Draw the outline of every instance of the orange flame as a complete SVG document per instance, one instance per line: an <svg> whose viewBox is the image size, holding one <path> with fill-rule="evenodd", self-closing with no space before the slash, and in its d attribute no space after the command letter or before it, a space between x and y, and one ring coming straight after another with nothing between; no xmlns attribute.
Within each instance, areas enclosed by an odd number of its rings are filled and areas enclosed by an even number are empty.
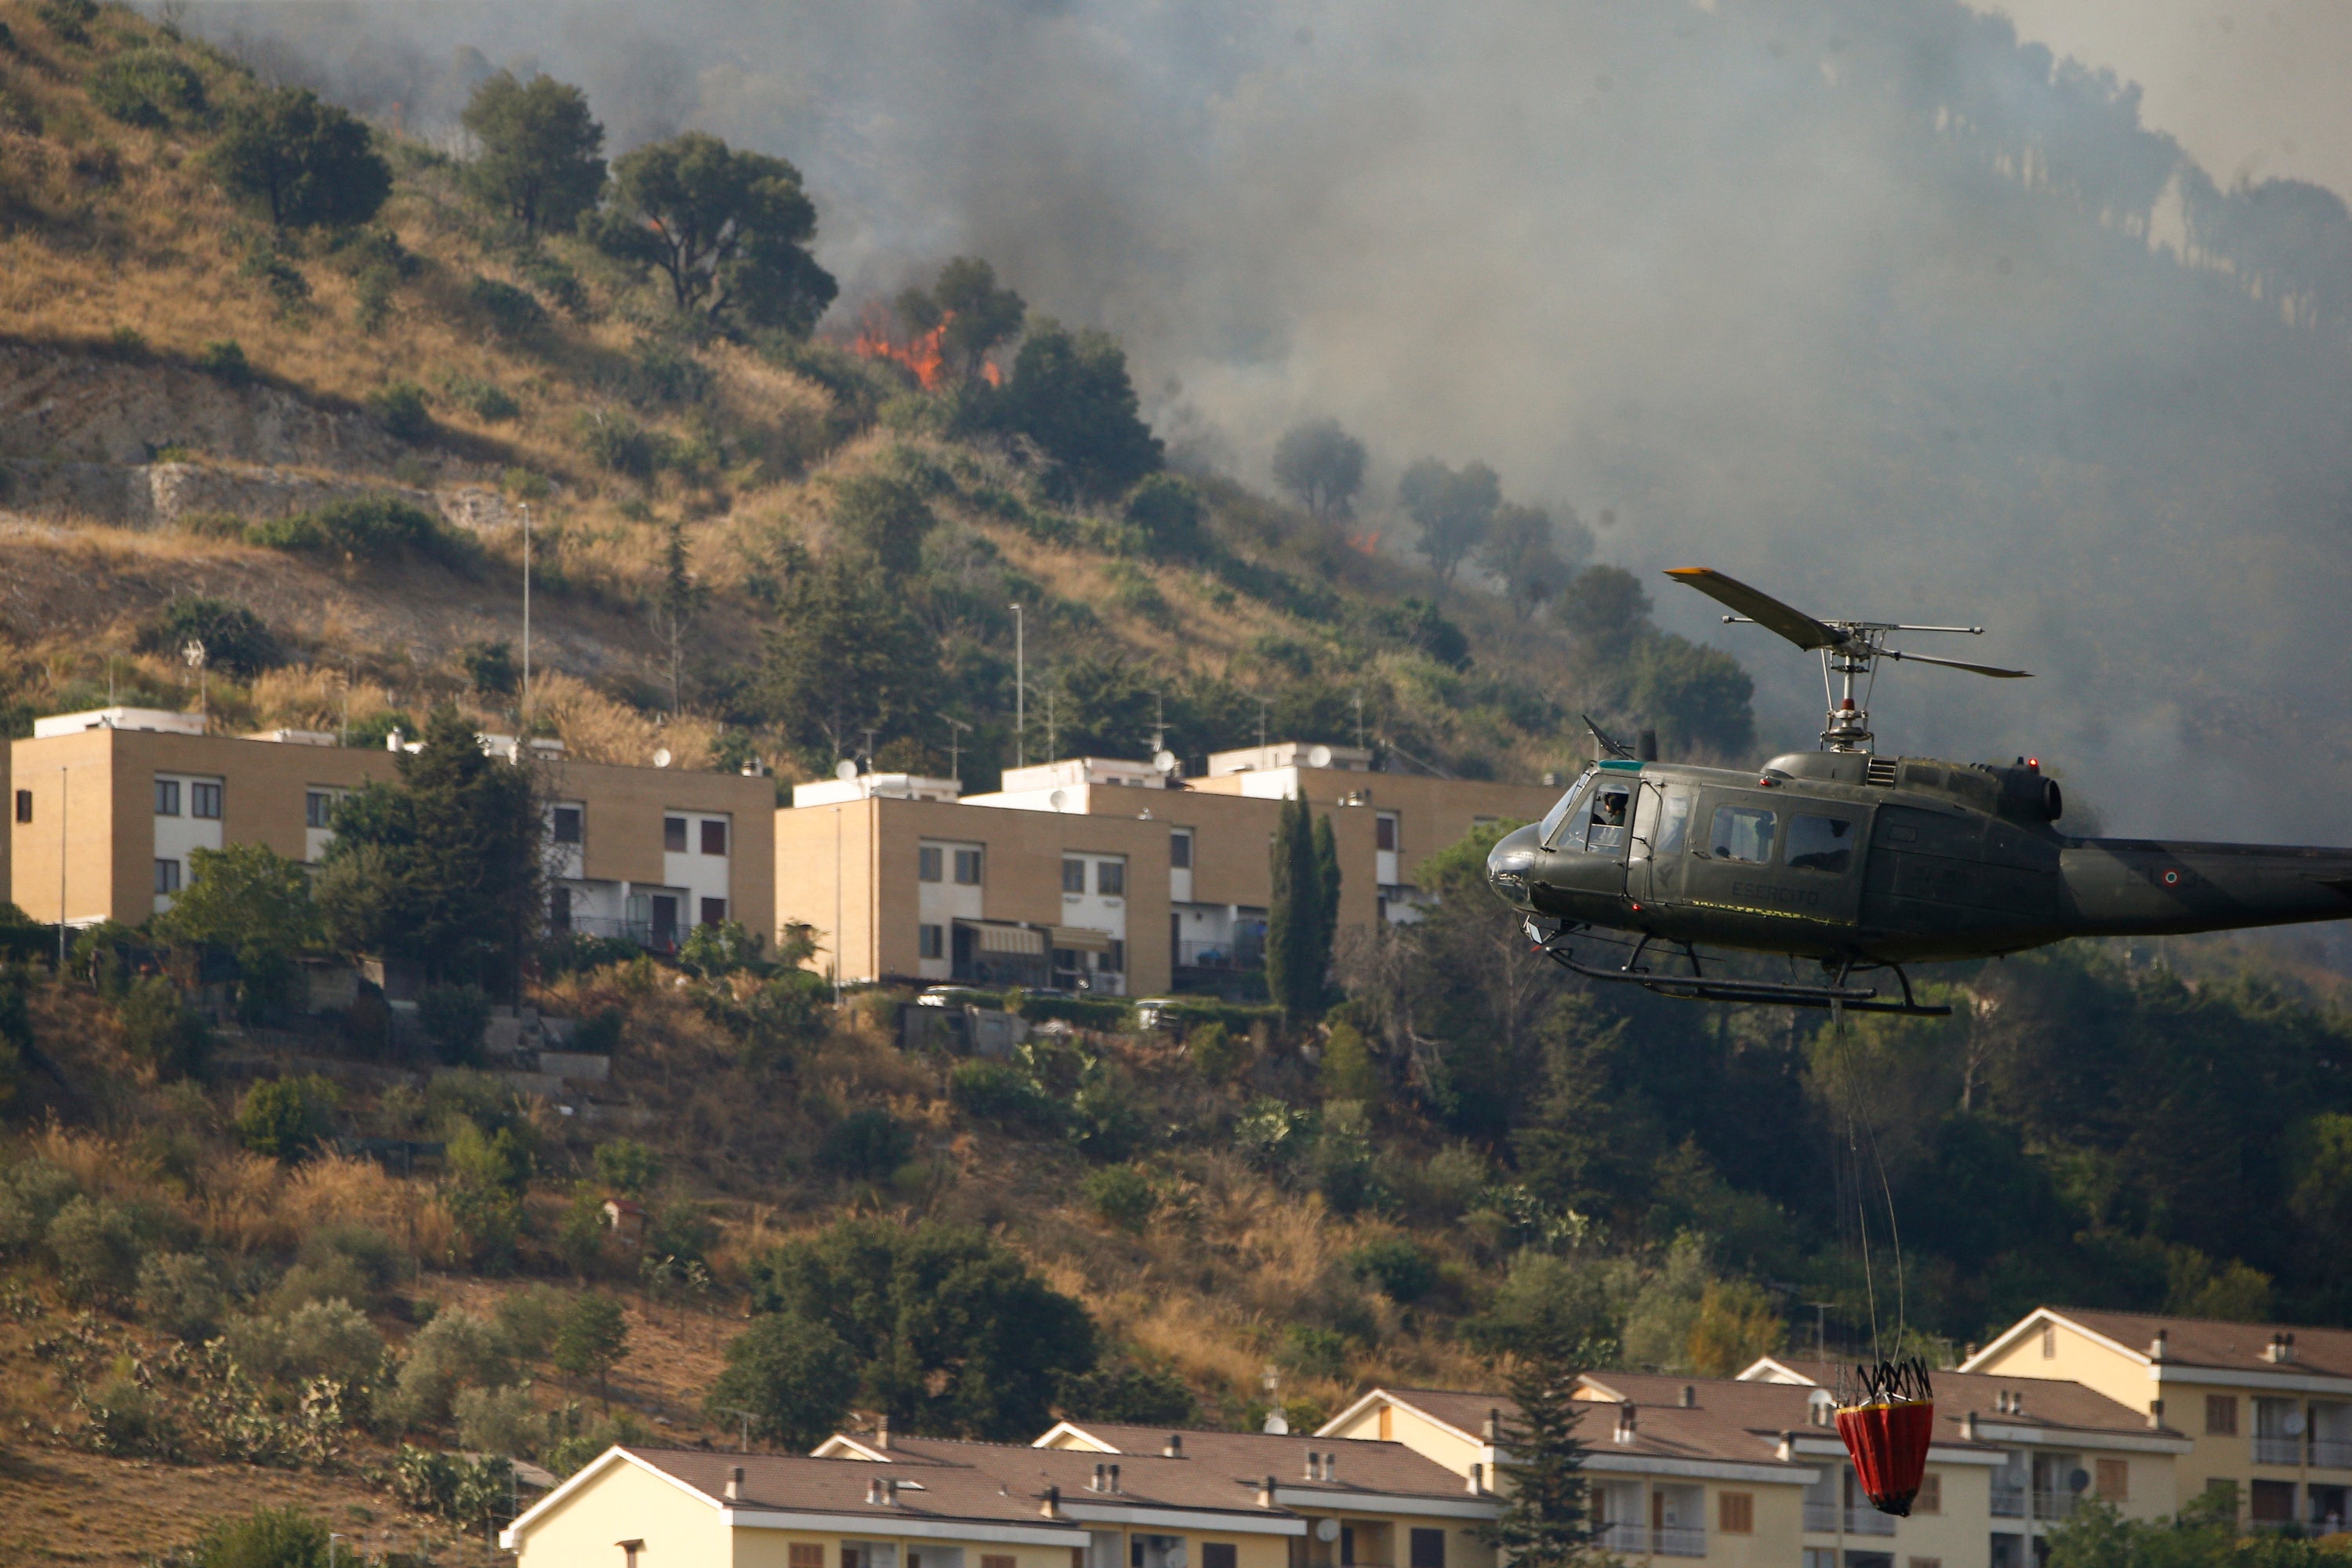
<svg viewBox="0 0 2352 1568"><path fill-rule="evenodd" d="M939 391L949 380L942 345L945 331L953 318L950 311L938 325L902 346L893 342L887 315L879 303L867 307L850 350L862 357L883 360L901 365L914 375L919 385L925 391Z"/></svg>

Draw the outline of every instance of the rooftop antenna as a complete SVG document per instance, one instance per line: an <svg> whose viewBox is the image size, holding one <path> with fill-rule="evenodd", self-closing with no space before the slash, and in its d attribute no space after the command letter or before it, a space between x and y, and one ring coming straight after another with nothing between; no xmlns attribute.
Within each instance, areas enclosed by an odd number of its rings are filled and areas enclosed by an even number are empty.
<svg viewBox="0 0 2352 1568"><path fill-rule="evenodd" d="M1362 696L1360 690L1350 695L1354 711L1356 747L1360 752L1364 750L1364 731L1362 711Z"/></svg>
<svg viewBox="0 0 2352 1568"><path fill-rule="evenodd" d="M1852 620L1819 621L1747 584L1709 568L1668 568L1669 576L1717 600L1738 613L1722 616L1723 624L1758 624L1821 658L1828 714L1821 740L1824 749L1835 752L1870 753L1874 738L1868 725L1868 710L1877 660L1881 658L1942 666L1998 679L2030 679L2030 672L1903 652L1885 646L1890 634L1911 632L1983 636L1981 626L1925 626Z"/></svg>
<svg viewBox="0 0 2352 1568"><path fill-rule="evenodd" d="M949 715L941 715L942 721L950 727L950 776L960 780L960 733L972 729L971 725Z"/></svg>
<svg viewBox="0 0 2352 1568"><path fill-rule="evenodd" d="M1261 769L1267 765L1266 758L1267 745L1266 730L1267 702L1262 696L1256 699L1259 712L1257 728L1258 752L1257 764Z"/></svg>
<svg viewBox="0 0 2352 1568"><path fill-rule="evenodd" d="M1165 742L1164 702L1161 692L1155 690L1152 694L1155 700L1155 719L1152 728L1151 752L1156 757L1166 749Z"/></svg>
<svg viewBox="0 0 2352 1568"><path fill-rule="evenodd" d="M865 771L870 773L874 771L873 756L875 737L877 732L876 729L869 727L863 731L866 740L862 758L865 767Z"/></svg>

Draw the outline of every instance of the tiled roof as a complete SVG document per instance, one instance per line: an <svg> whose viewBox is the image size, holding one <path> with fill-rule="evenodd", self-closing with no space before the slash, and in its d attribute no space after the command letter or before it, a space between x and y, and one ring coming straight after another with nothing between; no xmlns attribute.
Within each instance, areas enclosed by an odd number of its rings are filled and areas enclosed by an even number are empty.
<svg viewBox="0 0 2352 1568"><path fill-rule="evenodd" d="M1172 1436L1181 1438L1184 1460L1229 1476L1260 1479L1271 1474L1285 1491L1330 1491L1337 1499L1359 1492L1456 1497L1465 1490L1462 1477L1402 1444L1384 1441L1164 1428L1113 1423L1071 1421L1066 1424L1114 1447L1124 1463L1128 1456L1159 1457ZM1330 1456L1338 1479L1323 1480L1308 1477L1307 1455Z"/></svg>
<svg viewBox="0 0 2352 1568"><path fill-rule="evenodd" d="M950 1468L926 1469L919 1478L902 1476L896 1506L868 1503L868 1487L889 1473L878 1466L853 1460L625 1446L625 1454L719 1501L732 1468L740 1466L745 1473L740 1502L748 1506L788 1510L873 1515L879 1529L894 1519L978 1521L1051 1527L1056 1522L1041 1515L1041 1496L1007 1487L1001 1477Z"/></svg>
<svg viewBox="0 0 2352 1568"><path fill-rule="evenodd" d="M1064 1503L1221 1510L1286 1517L1286 1510L1260 1508L1256 1495L1266 1471L1200 1458L1165 1458L1154 1453L1108 1456L1082 1450L1053 1449L893 1435L887 1453L892 1464L908 1466L928 1487L933 1475L972 1474L1034 1500L1050 1485L1059 1486ZM1097 1465L1119 1467L1118 1494L1092 1490Z"/></svg>
<svg viewBox="0 0 2352 1568"><path fill-rule="evenodd" d="M1591 1388L1626 1395L1637 1407L1633 1440L1618 1444L1613 1402L1600 1399L1580 1425L1580 1435L1592 1451L1675 1459L1771 1465L1782 1462L1777 1451L1782 1432L1807 1425L1803 1389L1722 1380L1696 1380L1638 1374L1594 1373L1585 1381ZM1391 1396L1475 1436L1481 1433L1489 1411L1499 1408L1506 1424L1516 1418L1517 1405L1506 1394L1458 1391L1391 1390ZM1685 1384L1699 1391L1696 1405L1684 1408L1679 1396Z"/></svg>
<svg viewBox="0 0 2352 1568"><path fill-rule="evenodd" d="M1974 1413L1980 1421L2086 1432L2147 1434L2151 1429L2144 1411L2137 1411L2079 1383L2064 1380L1938 1371L1930 1374L1943 1440L1956 1440L1953 1430L1965 1414ZM1843 1364L1775 1356L1775 1363L1819 1386L1833 1388ZM1808 1396L1802 1385L1780 1384L1801 1397ZM2017 1408L2003 1410L2002 1404L2014 1402ZM1746 1386L1772 1386L1753 1382ZM1801 1405L1797 1419L1804 1419Z"/></svg>
<svg viewBox="0 0 2352 1568"><path fill-rule="evenodd" d="M2258 1324L2105 1310L2051 1308L2049 1313L2106 1337L2144 1356L2159 1330L2166 1334L2165 1360L2171 1363L2259 1373L2296 1373L2352 1377L2352 1330L2274 1323ZM2274 1334L2293 1334L2293 1361L2277 1364L2264 1358Z"/></svg>

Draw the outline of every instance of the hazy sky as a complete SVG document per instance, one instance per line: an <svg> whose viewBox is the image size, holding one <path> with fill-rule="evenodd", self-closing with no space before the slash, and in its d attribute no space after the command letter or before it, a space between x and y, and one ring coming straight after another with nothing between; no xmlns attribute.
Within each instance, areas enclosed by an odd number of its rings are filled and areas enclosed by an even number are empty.
<svg viewBox="0 0 2352 1568"><path fill-rule="evenodd" d="M2022 36L2143 86L2143 122L2170 133L2220 181L2281 176L2311 180L2352 195L2352 6L2342 0L2271 0L2233 5L2225 0L2005 0L1981 8L2008 16Z"/></svg>

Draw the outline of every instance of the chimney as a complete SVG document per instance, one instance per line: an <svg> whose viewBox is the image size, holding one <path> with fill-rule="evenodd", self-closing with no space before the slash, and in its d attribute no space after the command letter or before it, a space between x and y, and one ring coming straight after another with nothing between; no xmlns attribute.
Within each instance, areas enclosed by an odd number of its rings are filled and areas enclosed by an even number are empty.
<svg viewBox="0 0 2352 1568"><path fill-rule="evenodd" d="M879 1505L882 1500L882 1490L880 1479L878 1478L870 1479L866 1500L870 1507Z"/></svg>
<svg viewBox="0 0 2352 1568"><path fill-rule="evenodd" d="M888 1506L895 1507L898 1505L898 1479L893 1476L884 1480L885 1500Z"/></svg>
<svg viewBox="0 0 2352 1568"><path fill-rule="evenodd" d="M1062 1517L1059 1489L1057 1485L1048 1485L1045 1490L1040 1510L1043 1516L1049 1519L1058 1519Z"/></svg>
<svg viewBox="0 0 2352 1568"><path fill-rule="evenodd" d="M1960 1423L1960 1435L1963 1441L1973 1443L1979 1440L1977 1413L1972 1409L1963 1413Z"/></svg>
<svg viewBox="0 0 2352 1568"><path fill-rule="evenodd" d="M1163 1450L1163 1457L1174 1458L1184 1458L1181 1433L1171 1433Z"/></svg>
<svg viewBox="0 0 2352 1568"><path fill-rule="evenodd" d="M1121 1493L1120 1466L1115 1462L1108 1466L1109 1492L1117 1494Z"/></svg>
<svg viewBox="0 0 2352 1568"><path fill-rule="evenodd" d="M1630 1400L1620 1404L1613 1440L1620 1445L1630 1444L1635 1440L1637 1426L1636 1407Z"/></svg>
<svg viewBox="0 0 2352 1568"><path fill-rule="evenodd" d="M1095 1466L1090 1489L1098 1494L1108 1491L1108 1465L1103 1462L1097 1462Z"/></svg>
<svg viewBox="0 0 2352 1568"><path fill-rule="evenodd" d="M2150 1343L2148 1355L2151 1362L2161 1363L2167 1359L2168 1348L2168 1330L2158 1329Z"/></svg>
<svg viewBox="0 0 2352 1568"><path fill-rule="evenodd" d="M2149 1401L2147 1415L2147 1426L2152 1428L2160 1428L2164 1424L2165 1401L2159 1398Z"/></svg>
<svg viewBox="0 0 2352 1568"><path fill-rule="evenodd" d="M1271 1474L1265 1476L1257 1493L1257 1506L1270 1509L1276 1506L1276 1478Z"/></svg>
<svg viewBox="0 0 2352 1568"><path fill-rule="evenodd" d="M889 1418L886 1413L878 1418L876 1436L876 1447L881 1451L889 1451L892 1447L891 1434Z"/></svg>
<svg viewBox="0 0 2352 1568"><path fill-rule="evenodd" d="M2022 1389L2011 1391L2011 1397L2010 1411L2011 1415L2021 1415L2025 1414L2025 1398Z"/></svg>
<svg viewBox="0 0 2352 1568"><path fill-rule="evenodd" d="M1978 1352L1979 1347L1975 1342L1969 1342L1964 1345L1961 1359L1962 1365L1974 1359Z"/></svg>
<svg viewBox="0 0 2352 1568"><path fill-rule="evenodd" d="M1337 1472L1338 1454L1336 1450L1325 1452L1323 1467L1323 1479L1326 1482L1336 1483L1339 1479Z"/></svg>
<svg viewBox="0 0 2352 1568"><path fill-rule="evenodd" d="M727 1500L737 1500L741 1498L745 1471L743 1466L731 1467L723 1494Z"/></svg>
<svg viewBox="0 0 2352 1568"><path fill-rule="evenodd" d="M1305 1456L1305 1479L1311 1481L1320 1479L1320 1456L1318 1451L1308 1450Z"/></svg>
<svg viewBox="0 0 2352 1568"><path fill-rule="evenodd" d="M1481 1494L1485 1491L1484 1479L1485 1466L1479 1462L1473 1462L1469 1468L1467 1481L1467 1490L1474 1495Z"/></svg>
<svg viewBox="0 0 2352 1568"><path fill-rule="evenodd" d="M1680 1389L1679 1405L1684 1409L1696 1408L1697 1405L1697 1392L1695 1385L1685 1384Z"/></svg>
<svg viewBox="0 0 2352 1568"><path fill-rule="evenodd" d="M1484 1423L1482 1434L1483 1440L1490 1446L1500 1441L1500 1415L1498 1407L1490 1407Z"/></svg>

